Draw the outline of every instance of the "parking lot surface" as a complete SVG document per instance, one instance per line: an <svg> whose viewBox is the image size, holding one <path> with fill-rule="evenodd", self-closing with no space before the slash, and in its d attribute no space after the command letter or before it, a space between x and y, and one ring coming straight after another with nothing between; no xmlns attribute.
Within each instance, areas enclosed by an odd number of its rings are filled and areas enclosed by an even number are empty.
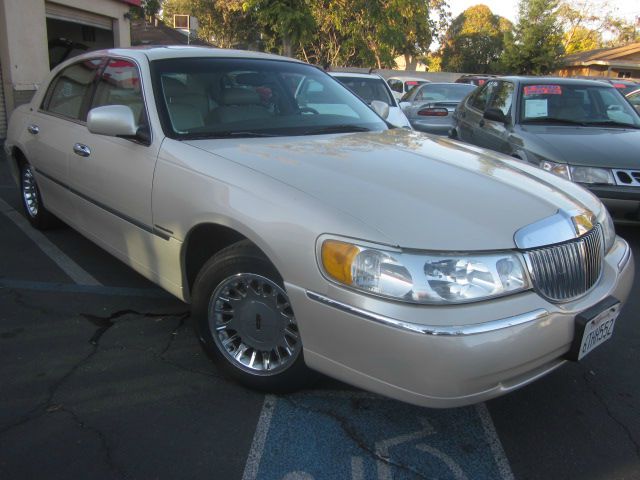
<svg viewBox="0 0 640 480"><path fill-rule="evenodd" d="M571 363L526 388L485 404L449 410L422 409L360 391L328 379L321 379L314 389L287 396L262 395L225 380L202 352L190 327L188 306L171 297L71 229L62 228L41 234L30 229L21 212L18 193L9 176L5 159L0 157L0 225L2 253L0 257L0 478L170 479L174 478L306 480L337 479L640 479L640 297L637 283L617 324L614 337L579 363ZM640 229L618 228L639 259Z"/></svg>

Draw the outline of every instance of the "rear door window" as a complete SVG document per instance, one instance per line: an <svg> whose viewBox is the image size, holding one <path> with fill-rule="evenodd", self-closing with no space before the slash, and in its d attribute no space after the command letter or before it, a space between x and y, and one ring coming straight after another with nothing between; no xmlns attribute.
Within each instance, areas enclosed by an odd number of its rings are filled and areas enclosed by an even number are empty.
<svg viewBox="0 0 640 480"><path fill-rule="evenodd" d="M85 121L86 117L86 111L96 74L102 62L102 58L96 58L75 63L63 69L54 79L51 83L48 89L41 110L73 120Z"/></svg>

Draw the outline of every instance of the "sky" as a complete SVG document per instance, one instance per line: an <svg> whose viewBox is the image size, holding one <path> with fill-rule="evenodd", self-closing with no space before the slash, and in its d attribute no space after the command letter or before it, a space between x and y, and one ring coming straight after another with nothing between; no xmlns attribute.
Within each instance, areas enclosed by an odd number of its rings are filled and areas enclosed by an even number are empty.
<svg viewBox="0 0 640 480"><path fill-rule="evenodd" d="M454 18L467 8L481 3L487 5L493 13L505 17L515 23L517 15L517 10L518 0L449 0L452 17ZM608 3L617 11L617 15L626 19L631 20L640 16L640 3L636 0L609 0ZM602 3L600 0L598 3Z"/></svg>

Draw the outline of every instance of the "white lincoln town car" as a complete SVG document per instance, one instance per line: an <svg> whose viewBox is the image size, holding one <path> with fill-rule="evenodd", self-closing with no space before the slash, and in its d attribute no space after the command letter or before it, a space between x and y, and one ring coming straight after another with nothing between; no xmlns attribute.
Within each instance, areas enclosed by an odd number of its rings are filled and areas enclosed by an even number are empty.
<svg viewBox="0 0 640 480"><path fill-rule="evenodd" d="M305 386L317 371L365 389L425 407L450 407L482 401L519 388L569 361L578 361L614 334L615 321L633 283L633 260L628 244L616 235L609 214L597 198L575 184L514 159L447 139L393 127L340 83L316 67L287 58L250 52L189 47L159 47L90 52L59 65L29 104L19 107L11 116L5 148L30 223L40 230L63 221L180 299L191 304L193 323L203 347L228 375L253 388L281 392Z"/></svg>

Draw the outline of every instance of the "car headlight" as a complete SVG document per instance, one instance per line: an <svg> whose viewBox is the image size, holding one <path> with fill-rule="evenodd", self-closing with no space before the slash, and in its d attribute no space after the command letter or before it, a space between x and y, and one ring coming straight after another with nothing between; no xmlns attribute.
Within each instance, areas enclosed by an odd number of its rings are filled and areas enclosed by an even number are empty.
<svg viewBox="0 0 640 480"><path fill-rule="evenodd" d="M331 239L322 241L319 261L324 273L332 280L349 287L368 293L406 302L428 304L462 303L483 300L521 291L530 288L530 282L526 274L519 253L505 252L485 254L465 253L407 253L382 247L374 247Z"/></svg>
<svg viewBox="0 0 640 480"><path fill-rule="evenodd" d="M571 177L568 165L562 163L558 163L546 160L541 160L539 166L544 170L557 175L566 179L571 180Z"/></svg>
<svg viewBox="0 0 640 480"><path fill-rule="evenodd" d="M571 166L569 168L570 172L570 176L573 181L576 182L588 184L604 184L615 185L615 182L612 171L608 169L591 167Z"/></svg>
<svg viewBox="0 0 640 480"><path fill-rule="evenodd" d="M607 209L603 206L600 213L597 218L597 222L602 226L604 239L604 250L605 254L609 252L615 242L616 234L614 224L612 218Z"/></svg>

